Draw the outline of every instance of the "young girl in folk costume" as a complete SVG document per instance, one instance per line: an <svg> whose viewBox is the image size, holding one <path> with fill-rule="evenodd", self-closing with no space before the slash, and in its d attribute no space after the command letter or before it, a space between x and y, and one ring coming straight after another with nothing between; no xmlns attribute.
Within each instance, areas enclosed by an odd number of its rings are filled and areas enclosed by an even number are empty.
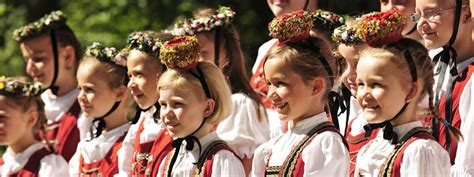
<svg viewBox="0 0 474 177"><path fill-rule="evenodd" d="M261 101L266 109L270 125L270 129L271 133L270 137L272 138L276 137L286 131L286 123L277 120L278 115L277 111L273 108L270 102L267 98L268 87L265 81L263 70L264 61L269 53L271 48L277 44L278 39L271 39L259 47L258 55L254 64L252 68L252 75L250 79L250 85L257 94L258 94ZM270 9L276 17L278 17L290 12L298 10L302 10L313 11L317 9L318 4L319 0L284 1L276 0L267 0L267 3Z"/></svg>
<svg viewBox="0 0 474 177"><path fill-rule="evenodd" d="M438 63L435 70L436 80L435 89L436 93L435 98L435 103L439 103L440 114L447 121L435 122L433 125L433 132L435 136L444 147L450 152L451 160L454 164L451 171L453 176L468 176L474 174L474 155L472 152L474 123L472 117L474 117L474 99L472 95L474 88L471 77L474 71L474 58L473 41L470 37L473 27L468 0L451 0L447 1L429 0L421 0L416 2L416 14L413 15L414 19L418 21L418 30L422 36L426 47L429 49L444 48L432 60ZM462 141L456 142L455 138L450 136L449 129L445 129L445 124L454 126L460 129L464 137ZM440 127L439 132L437 127Z"/></svg>
<svg viewBox="0 0 474 177"><path fill-rule="evenodd" d="M310 31L312 27L312 21L310 13L303 11L298 11L275 19L269 24L270 36L278 38L279 44L272 49L264 65L265 78L270 88L268 98L279 114L280 119L288 122L288 132L261 145L255 152L251 176L348 176L349 162L349 155L342 136L332 123L328 122L328 117L324 110L328 96L334 82L334 77L331 73L335 70L335 60L327 45L321 39L310 36Z"/></svg>
<svg viewBox="0 0 474 177"><path fill-rule="evenodd" d="M136 32L131 34L128 39L128 47L121 52L127 59L127 63L128 75L130 80L128 86L135 101L141 110L141 114L137 124L132 125L123 141L122 148L118 151L119 161L119 172L118 176L152 176L157 173L153 167L157 165L160 154L164 154L172 149L170 143L172 139L165 134L163 123L159 120L159 109L157 102L160 94L156 91L157 81L166 68L159 60L159 52L163 41L172 35L157 33L148 31L146 32Z"/></svg>
<svg viewBox="0 0 474 177"><path fill-rule="evenodd" d="M73 155L80 139L87 131L91 122L83 118L78 119L80 112L80 107L76 99L79 92L77 89L77 82L75 78L75 72L82 53L78 40L66 23L66 18L61 11L54 11L38 20L14 31L13 38L20 43L22 53L26 63L26 73L36 81L44 85L49 89L40 96L45 104L45 111L48 122L46 134L41 134L42 139L48 138L53 145L54 151L61 155L68 161Z"/></svg>
<svg viewBox="0 0 474 177"><path fill-rule="evenodd" d="M158 84L158 90L160 95L159 102L161 106L160 117L170 135L173 137L173 149L161 163L158 176L201 176L206 177L217 176L245 176L245 172L241 160L225 142L219 138L213 128L214 125L227 116L231 111L232 106L230 89L226 80L220 69L210 62L204 61L197 61L201 58L199 44L195 36L186 36L166 42L160 51L160 59L169 69L161 77Z"/></svg>
<svg viewBox="0 0 474 177"><path fill-rule="evenodd" d="M36 140L35 135L38 131L45 131L45 126L46 120L44 112L44 104L39 96L42 90L41 86L37 83L33 82L26 82L26 79L0 77L0 145L8 145L8 147L0 160L0 176L9 176L30 177L39 176L45 177L56 176L60 177L67 176L67 163L64 158L51 152L46 145Z"/></svg>
<svg viewBox="0 0 474 177"><path fill-rule="evenodd" d="M358 32L360 36L371 48L364 49L361 53L357 68L357 99L362 108L362 114L368 123L364 128L366 132L370 132L375 128L382 128L374 139L361 148L357 156L355 176L449 176L449 155L434 139L428 129L424 127L417 117L418 103L422 101L426 94L433 98L432 86L434 81L433 74L433 67L427 51L423 45L411 39L402 38L401 30L404 25L405 18L394 14L382 13L374 13L366 16L364 20L358 26ZM429 103L434 118L440 119L431 101Z"/></svg>
<svg viewBox="0 0 474 177"><path fill-rule="evenodd" d="M105 47L99 43L94 43L88 47L85 56L79 66L77 76L80 93L78 97L79 102L84 115L88 118L94 119L91 127L91 131L87 139L83 140L79 143L75 154L69 162L69 170L70 176L112 176L118 172L118 161L117 152L120 148L123 140L130 126L127 116L127 108L129 107L131 99L126 84L128 80L126 69L126 60L118 55L115 48L111 48Z"/></svg>
<svg viewBox="0 0 474 177"><path fill-rule="evenodd" d="M240 45L239 36L235 26L231 23L236 13L227 7L220 7L216 10L210 8L199 10L194 16L194 18L175 25L174 31L180 34L192 35L195 34L200 45L203 58L216 64L222 71L230 83L232 94L233 109L230 115L226 118L219 122L216 131L219 137L230 145L243 160L247 172L250 172L253 155L256 148L261 144L269 140L270 132L269 127L264 108L257 95L250 86L248 77L246 73L244 58Z"/></svg>

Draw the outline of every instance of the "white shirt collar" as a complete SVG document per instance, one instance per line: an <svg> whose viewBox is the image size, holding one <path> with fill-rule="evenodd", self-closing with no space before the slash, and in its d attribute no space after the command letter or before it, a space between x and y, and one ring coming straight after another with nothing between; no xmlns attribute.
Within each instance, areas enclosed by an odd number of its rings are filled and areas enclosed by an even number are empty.
<svg viewBox="0 0 474 177"><path fill-rule="evenodd" d="M421 122L419 121L413 121L415 122L404 123L406 124L399 125L393 128L393 130L398 136L400 140L403 136L404 136L411 130L414 128L418 127L422 127L423 126Z"/></svg>
<svg viewBox="0 0 474 177"><path fill-rule="evenodd" d="M306 118L297 122L296 125L292 126L290 122L288 125L288 131L298 133L305 132L305 130L314 128L316 126L328 120L327 116L325 112L321 112L323 113L317 114L308 118Z"/></svg>

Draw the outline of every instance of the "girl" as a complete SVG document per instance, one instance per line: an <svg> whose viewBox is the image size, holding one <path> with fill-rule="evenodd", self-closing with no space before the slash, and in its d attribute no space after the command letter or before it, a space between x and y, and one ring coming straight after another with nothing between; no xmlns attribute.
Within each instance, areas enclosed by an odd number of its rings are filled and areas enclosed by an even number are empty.
<svg viewBox="0 0 474 177"><path fill-rule="evenodd" d="M343 139L333 124L329 122L324 108L328 100L328 94L334 82L333 72L335 67L335 61L328 47L321 39L309 36L312 28L312 20L310 14L305 11L298 11L275 19L269 24L270 36L278 38L279 44L272 49L264 65L265 78L270 88L268 98L279 114L280 119L288 122L288 132L263 144L256 149L251 176L348 176L349 162L349 155Z"/></svg>
<svg viewBox="0 0 474 177"><path fill-rule="evenodd" d="M451 162L454 164L451 170L453 176L468 176L473 174L474 168L474 155L470 149L474 138L473 134L474 128L471 127L474 125L472 118L474 114L474 99L471 94L474 88L472 82L472 77L474 70L474 50L472 50L474 43L470 37L473 27L468 0L450 0L446 1L430 0L421 0L416 2L416 12L413 16L414 20L418 22L418 30L422 36L424 43L427 48L432 50L443 47L443 50L436 55L433 60L438 63L436 68L435 103L439 103L440 116L444 117L447 123L460 129L464 136L463 141L456 142L454 137L450 136L449 130L445 128L444 124L437 123L433 124L433 129L435 136L444 147L450 152Z"/></svg>
<svg viewBox="0 0 474 177"><path fill-rule="evenodd" d="M127 48L123 51L123 55L127 58L127 63L128 75L130 79L128 86L135 101L141 110L141 114L137 124L132 125L123 141L121 149L118 151L119 161L119 174L116 176L148 176L156 173L154 166L157 165L157 157L162 153L166 152L172 148L168 145L171 141L171 137L167 136L163 130L164 126L158 117L158 113L159 107L156 107L159 95L156 89L156 85L159 78L165 69L164 65L160 63L159 56L159 51L163 40L168 38L171 35L152 32L136 32L129 35Z"/></svg>
<svg viewBox="0 0 474 177"><path fill-rule="evenodd" d="M27 25L15 30L13 36L16 41L20 42L20 47L25 61L26 72L30 77L46 86L47 90L40 96L45 104L45 112L47 120L47 132L41 135L41 139L49 139L55 151L69 161L75 152L77 145L81 138L84 138L90 124L88 120L80 117L80 108L77 99L78 92L75 72L82 54L79 41L72 30L66 23L66 17L62 11L53 11L40 19Z"/></svg>
<svg viewBox="0 0 474 177"><path fill-rule="evenodd" d="M115 56L117 52L115 48L111 48L105 47L99 43L94 43L88 47L84 57L79 66L77 77L80 93L77 97L85 117L93 119L93 125L88 139L80 142L75 154L69 163L69 170L70 176L111 176L118 173L117 151L121 146L124 138L130 126L127 116L127 108L129 107L131 99L126 84L127 80L126 71L126 59Z"/></svg>
<svg viewBox="0 0 474 177"><path fill-rule="evenodd" d="M250 172L253 153L257 146L269 140L270 131L264 108L256 93L250 87L248 77L246 73L244 58L240 45L239 35L235 26L231 23L236 13L227 7L221 7L216 10L208 8L197 11L193 18L182 24L177 24L174 31L183 33L189 35L195 34L201 47L201 52L203 55L203 60L207 60L217 64L230 83L232 94L233 109L230 115L219 123L216 130L218 136L229 144L243 160L247 173ZM204 28L192 28L197 23L207 24Z"/></svg>
<svg viewBox="0 0 474 177"><path fill-rule="evenodd" d="M0 176L41 176L45 177L54 176L62 177L68 175L67 170L67 163L64 158L51 152L49 147L35 139L35 134L39 131L45 131L45 126L46 120L44 112L44 105L40 97L42 89L38 83L28 82L25 79L0 77L0 144L9 146L0 160Z"/></svg>
<svg viewBox="0 0 474 177"><path fill-rule="evenodd" d="M241 160L226 143L219 138L213 129L213 125L218 123L231 112L231 93L224 76L219 69L214 64L204 61L198 61L200 57L200 51L196 36L185 36L185 37L174 39L165 43L160 53L160 58L165 65L170 69L163 74L158 84L158 90L160 95L159 102L161 106L160 117L170 135L173 137L173 146L175 150L168 154L166 158L161 163L158 176L193 176L197 175L206 177L217 176L245 176L245 172Z"/></svg>

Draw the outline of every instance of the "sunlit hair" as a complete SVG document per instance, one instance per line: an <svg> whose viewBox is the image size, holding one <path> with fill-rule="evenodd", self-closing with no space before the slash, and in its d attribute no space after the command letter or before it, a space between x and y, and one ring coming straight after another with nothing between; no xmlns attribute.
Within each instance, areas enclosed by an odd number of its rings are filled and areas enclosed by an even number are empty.
<svg viewBox="0 0 474 177"><path fill-rule="evenodd" d="M398 68L401 74L396 75L401 78L405 86L411 86L408 83L412 82L412 78L410 74L410 70L406 60L404 53L408 51L415 64L418 84L421 84L421 91L415 101L416 105L421 101L427 93L429 97L429 106L432 116L442 122L445 120L440 117L437 107L435 107L433 102L434 98L433 90L434 78L433 65L426 48L420 43L412 39L405 38L395 43L381 46L377 48L367 48L360 52L360 58L369 57L388 60ZM457 128L450 126L450 132L458 139L462 137L460 132Z"/></svg>
<svg viewBox="0 0 474 177"><path fill-rule="evenodd" d="M200 61L197 66L202 70L205 79L210 92L210 98L215 101L215 105L213 114L209 116L206 120L208 123L215 124L220 122L224 118L230 115L232 107L231 92L227 82L224 76L219 68L213 64L207 61ZM192 74L188 71L182 71L171 69L163 73L158 82L157 90L168 89L172 88L177 89L184 89L188 90L194 94L200 94L204 99L205 94L202 86L198 78ZM191 90L190 88L202 88L200 89L195 89Z"/></svg>

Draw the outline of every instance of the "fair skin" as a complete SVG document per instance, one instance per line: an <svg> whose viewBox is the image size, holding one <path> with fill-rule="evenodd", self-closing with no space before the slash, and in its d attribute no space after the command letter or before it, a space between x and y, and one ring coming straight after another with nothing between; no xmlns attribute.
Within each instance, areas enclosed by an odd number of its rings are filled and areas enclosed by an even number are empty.
<svg viewBox="0 0 474 177"><path fill-rule="evenodd" d="M300 121L323 112L324 110L324 103L323 99L325 84L324 79L320 77L317 77L305 82L299 74L288 68L288 65L280 58L269 58L264 65L264 72L267 83L269 86L269 91L266 97L271 101L272 105L279 114L280 120L289 121L291 125L295 125Z"/></svg>
<svg viewBox="0 0 474 177"><path fill-rule="evenodd" d="M340 79L345 86L351 91L351 94L355 96L357 91L356 76L357 76L356 69L359 56L359 50L361 49L355 46L342 44L338 46L338 51L344 58L346 62L347 63L346 68L342 74L341 73Z"/></svg>
<svg viewBox="0 0 474 177"><path fill-rule="evenodd" d="M166 89L159 89L160 95L159 102L161 106L160 115L162 121L166 127L166 128L172 137L183 138L190 135L197 130L206 117L210 116L214 110L214 100L206 98L201 88L199 88L194 85L189 85L189 89L170 88ZM212 131L212 123L204 122L203 126L195 133L193 135L200 139ZM203 93L196 93L201 92Z"/></svg>
<svg viewBox="0 0 474 177"><path fill-rule="evenodd" d="M429 21L425 18L421 18L417 24L417 28L422 37L426 47L429 49L435 49L447 45L452 34L453 29L454 15L455 10L446 3L441 3L436 0L416 0L416 13L423 15L431 14L428 12L437 12L441 10L446 10L435 14L432 21ZM473 56L474 56L474 50L471 49L474 44L473 39L462 36L471 36L472 32L472 22L470 10L468 6L463 6L462 8L459 26L456 40L453 45L458 55L457 62L461 62Z"/></svg>
<svg viewBox="0 0 474 177"><path fill-rule="evenodd" d="M78 96L78 101L81 107L81 109L84 115L89 118L97 118L102 116L106 114L112 107L116 102L121 101L119 107L113 112L104 118L106 124L105 131L111 130L120 126L128 122L126 115L127 103L123 102L128 95L129 94L127 88L123 85L116 88L111 88L108 83L107 79L102 76L98 75L99 72L93 72L86 66L81 65L79 68L77 77L80 93Z"/></svg>
<svg viewBox="0 0 474 177"><path fill-rule="evenodd" d="M416 30L409 34L408 33L414 29L415 27L416 29L416 23L415 23L410 20L411 14L415 13L415 0L380 0L380 8L382 12L384 12L394 8L396 9L403 15L407 18L407 23L402 33L405 37L410 38L416 40L420 40L421 38L420 34L416 32Z"/></svg>
<svg viewBox="0 0 474 177"><path fill-rule="evenodd" d="M214 38L215 38L212 32L201 32L196 35L197 38L200 45L201 52L202 58L201 60L209 61L213 63L214 63L215 59L215 53ZM223 68L227 62L224 41L221 40L219 54L219 68Z"/></svg>
<svg viewBox="0 0 474 177"><path fill-rule="evenodd" d="M20 46L26 66L26 73L34 80L41 83L46 87L49 87L54 77L54 56L50 37L47 35L43 35L28 40L24 42L22 42ZM75 79L75 49L71 46L68 45L64 46L60 44L58 46L58 76L55 85L60 87L57 96L61 96L66 94L73 90L77 87L77 82ZM49 95L53 98L56 96L49 92Z"/></svg>
<svg viewBox="0 0 474 177"><path fill-rule="evenodd" d="M148 56L144 53L138 50L133 49L130 53L127 59L127 63L128 75L130 80L127 86L131 92L134 99L141 109L148 109L158 101L159 94L156 90L157 84L159 78L163 72L163 67L159 60Z"/></svg>
<svg viewBox="0 0 474 177"><path fill-rule="evenodd" d="M357 95L357 99L362 108L364 117L368 123L380 123L393 118L401 110L405 103L412 102L419 94L415 83L410 83L410 81L392 73L405 73L393 63L386 59L375 58L371 56L365 56L360 59L357 68L357 82L358 86ZM416 109L417 103L410 103L407 107L395 120L391 121L392 125L395 126L409 122L416 121Z"/></svg>
<svg viewBox="0 0 474 177"><path fill-rule="evenodd" d="M15 103L0 95L0 145L6 145L10 147L14 154L20 153L38 141L34 137L33 128L38 120L38 113L33 106L26 111L21 110L18 106L14 105Z"/></svg>
<svg viewBox="0 0 474 177"><path fill-rule="evenodd" d="M306 0L267 0L267 3L273 13L276 17L280 16L284 14L299 10L303 10L304 6L305 6ZM309 1L307 6L306 11L313 11L317 9L318 0L307 0Z"/></svg>

